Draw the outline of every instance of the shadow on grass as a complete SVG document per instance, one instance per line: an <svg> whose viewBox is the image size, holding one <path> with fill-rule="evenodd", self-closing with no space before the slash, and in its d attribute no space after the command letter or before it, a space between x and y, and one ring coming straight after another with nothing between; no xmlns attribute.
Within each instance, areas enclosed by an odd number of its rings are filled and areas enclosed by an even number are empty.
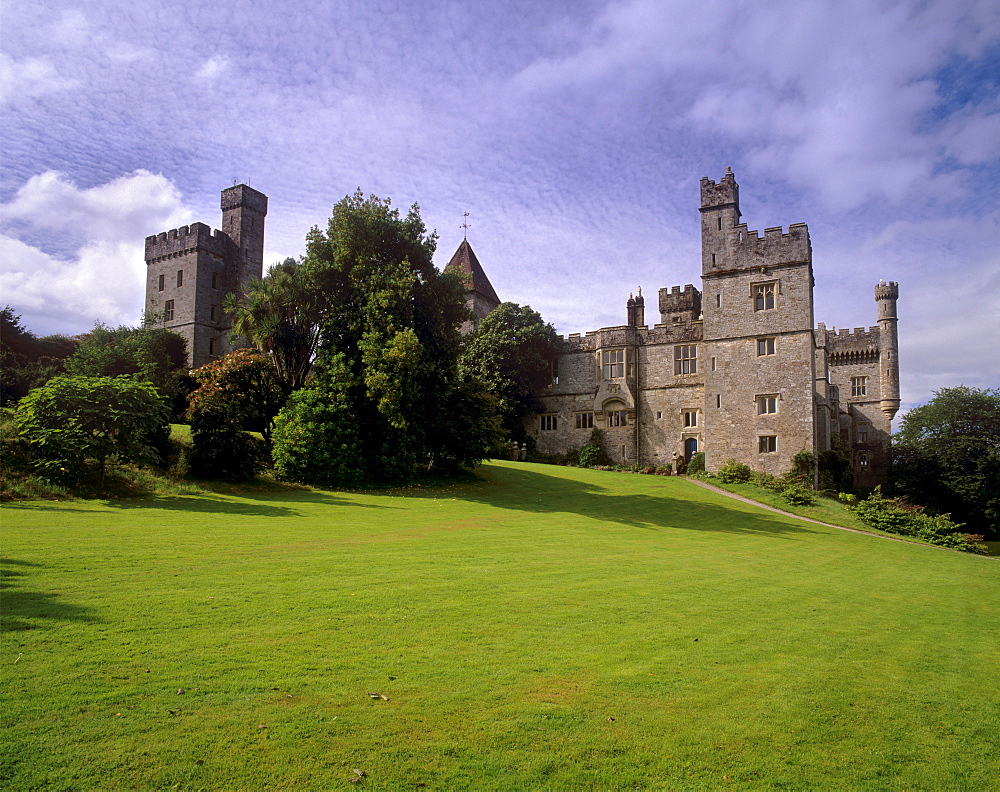
<svg viewBox="0 0 1000 792"><path fill-rule="evenodd" d="M18 567L41 567L45 565L9 558L1 558L0 563L0 589L2 589L2 608L0 608L0 631L20 631L40 628L47 625L36 620L44 619L59 621L72 621L95 622L100 621L89 608L62 601L57 595L24 589L22 579L27 574Z"/></svg>
<svg viewBox="0 0 1000 792"><path fill-rule="evenodd" d="M229 497L203 493L195 495L157 496L97 501L102 507L119 510L142 509L159 509L198 513L210 513L262 517L290 517L301 516L301 512L291 506L265 502L279 500L287 504L289 500L300 500L307 503L332 506L349 505L356 508L387 509L396 507L378 504L364 504L339 498L330 492L305 491L300 493L276 493L235 493ZM92 513L94 509L84 509L67 506L64 502L40 501L25 501L6 504L4 508L42 511Z"/></svg>
<svg viewBox="0 0 1000 792"><path fill-rule="evenodd" d="M601 521L649 530L680 529L737 534L799 535L819 532L792 518L729 501L724 505L710 501L724 498L692 487L688 497L674 497L664 485L662 495L628 492L635 480L629 474L608 472L600 484L575 480L545 470L545 466L492 467L479 469L479 481L471 485L463 482L447 490L451 496L497 508L538 513L571 513ZM397 497L441 497L443 487L427 490L395 490L391 494ZM650 483L655 484L655 479L644 477Z"/></svg>

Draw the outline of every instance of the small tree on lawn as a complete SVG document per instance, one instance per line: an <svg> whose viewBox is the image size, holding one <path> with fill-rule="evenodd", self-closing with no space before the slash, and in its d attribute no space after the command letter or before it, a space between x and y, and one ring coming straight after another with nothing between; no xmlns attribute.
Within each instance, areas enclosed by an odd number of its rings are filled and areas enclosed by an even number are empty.
<svg viewBox="0 0 1000 792"><path fill-rule="evenodd" d="M107 462L112 459L131 462L154 463L160 461L153 445L157 434L167 431L168 411L154 386L123 377L55 377L46 384L32 391L19 402L15 417L18 430L30 446L34 464L44 476L57 480L72 480L80 478L87 462L93 459L98 465L99 485L103 489Z"/></svg>

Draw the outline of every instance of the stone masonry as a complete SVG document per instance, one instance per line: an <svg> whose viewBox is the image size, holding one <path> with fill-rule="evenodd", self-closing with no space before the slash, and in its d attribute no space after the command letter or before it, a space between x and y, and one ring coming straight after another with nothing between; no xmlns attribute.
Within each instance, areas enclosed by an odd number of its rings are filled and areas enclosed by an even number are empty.
<svg viewBox="0 0 1000 792"><path fill-rule="evenodd" d="M250 279L262 277L264 226L268 197L246 185L238 185L221 191L222 230L215 230L202 223L196 223L147 237L145 241L146 281L146 313L157 320L156 325L173 330L187 340L189 365L196 368L234 349L229 337L231 319L223 310L224 298L231 293L242 293Z"/></svg>
<svg viewBox="0 0 1000 792"><path fill-rule="evenodd" d="M856 485L871 486L884 480L891 419L899 407L896 283L880 283L875 289L879 325L872 328L835 331L814 323L812 253L807 225L766 228L763 235L740 222L739 188L729 168L721 182L701 179L702 291L691 285L658 291L659 322L646 325L643 294L630 295L626 307L627 324L564 337L554 380L540 395L545 411L527 420L526 428L542 454L561 454L586 444L594 427L603 430L605 450L616 463L658 466L703 450L710 472L732 459L776 475L790 469L793 455L803 450L817 454L838 444L851 452Z"/></svg>

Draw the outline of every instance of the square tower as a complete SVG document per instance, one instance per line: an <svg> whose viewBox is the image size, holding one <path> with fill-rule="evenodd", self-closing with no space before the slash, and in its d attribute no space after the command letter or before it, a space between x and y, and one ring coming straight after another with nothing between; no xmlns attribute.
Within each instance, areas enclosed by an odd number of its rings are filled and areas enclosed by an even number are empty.
<svg viewBox="0 0 1000 792"><path fill-rule="evenodd" d="M200 222L147 237L145 241L145 258L147 269L145 311L157 326L173 330L187 340L189 365L194 369L234 349L229 337L232 322L223 309L225 298L232 293L242 293L251 279L261 277L263 270L264 219L267 211L267 196L245 185L237 185L222 192L223 230L215 230Z"/></svg>

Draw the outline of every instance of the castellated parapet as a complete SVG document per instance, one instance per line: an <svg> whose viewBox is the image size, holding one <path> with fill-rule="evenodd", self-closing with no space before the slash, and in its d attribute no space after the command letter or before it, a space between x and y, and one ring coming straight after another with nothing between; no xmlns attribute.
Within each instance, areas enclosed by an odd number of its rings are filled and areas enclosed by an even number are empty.
<svg viewBox="0 0 1000 792"><path fill-rule="evenodd" d="M811 242L807 225L803 223L796 223L789 226L787 233L780 227L765 228L763 237L755 230L748 230L746 224L738 225L727 233L727 245L729 249L729 260L724 264L720 262L718 269L724 268L744 270L810 262L812 257Z"/></svg>
<svg viewBox="0 0 1000 792"><path fill-rule="evenodd" d="M231 317L223 310L228 294L244 294L248 281L262 276L264 221L267 210L267 196L245 185L237 185L221 192L222 230L215 230L203 223L197 222L147 237L145 243L147 316L156 317L158 325L173 330L187 340L189 365L198 367L232 350L235 344L230 340Z"/></svg>
<svg viewBox="0 0 1000 792"><path fill-rule="evenodd" d="M658 293L661 322L665 324L675 321L679 322L685 319L696 320L700 317L702 308L702 292L691 284L685 284L682 291L680 286L673 286L669 288L661 288Z"/></svg>
<svg viewBox="0 0 1000 792"><path fill-rule="evenodd" d="M730 169L720 181L701 179L702 289L689 285L658 289L660 323L648 328L641 323L638 296L626 301L627 324L569 336L562 341L553 382L538 395L544 407L524 424L542 454L564 454L587 443L594 428L603 430L604 449L613 461L624 464L662 465L704 451L707 470L715 471L730 458L775 475L786 472L799 451L819 455L834 448L847 450L852 458L856 486L871 487L885 479L891 416L898 402L895 332L897 287L883 282L875 290L879 326L839 331L815 324L811 238L804 222L752 231L741 220L738 186Z"/></svg>
<svg viewBox="0 0 1000 792"><path fill-rule="evenodd" d="M145 259L147 264L161 260L166 257L174 257L192 252L196 249L221 257L225 257L234 251L232 240L222 232L203 223L195 222L190 225L149 236L145 238Z"/></svg>

